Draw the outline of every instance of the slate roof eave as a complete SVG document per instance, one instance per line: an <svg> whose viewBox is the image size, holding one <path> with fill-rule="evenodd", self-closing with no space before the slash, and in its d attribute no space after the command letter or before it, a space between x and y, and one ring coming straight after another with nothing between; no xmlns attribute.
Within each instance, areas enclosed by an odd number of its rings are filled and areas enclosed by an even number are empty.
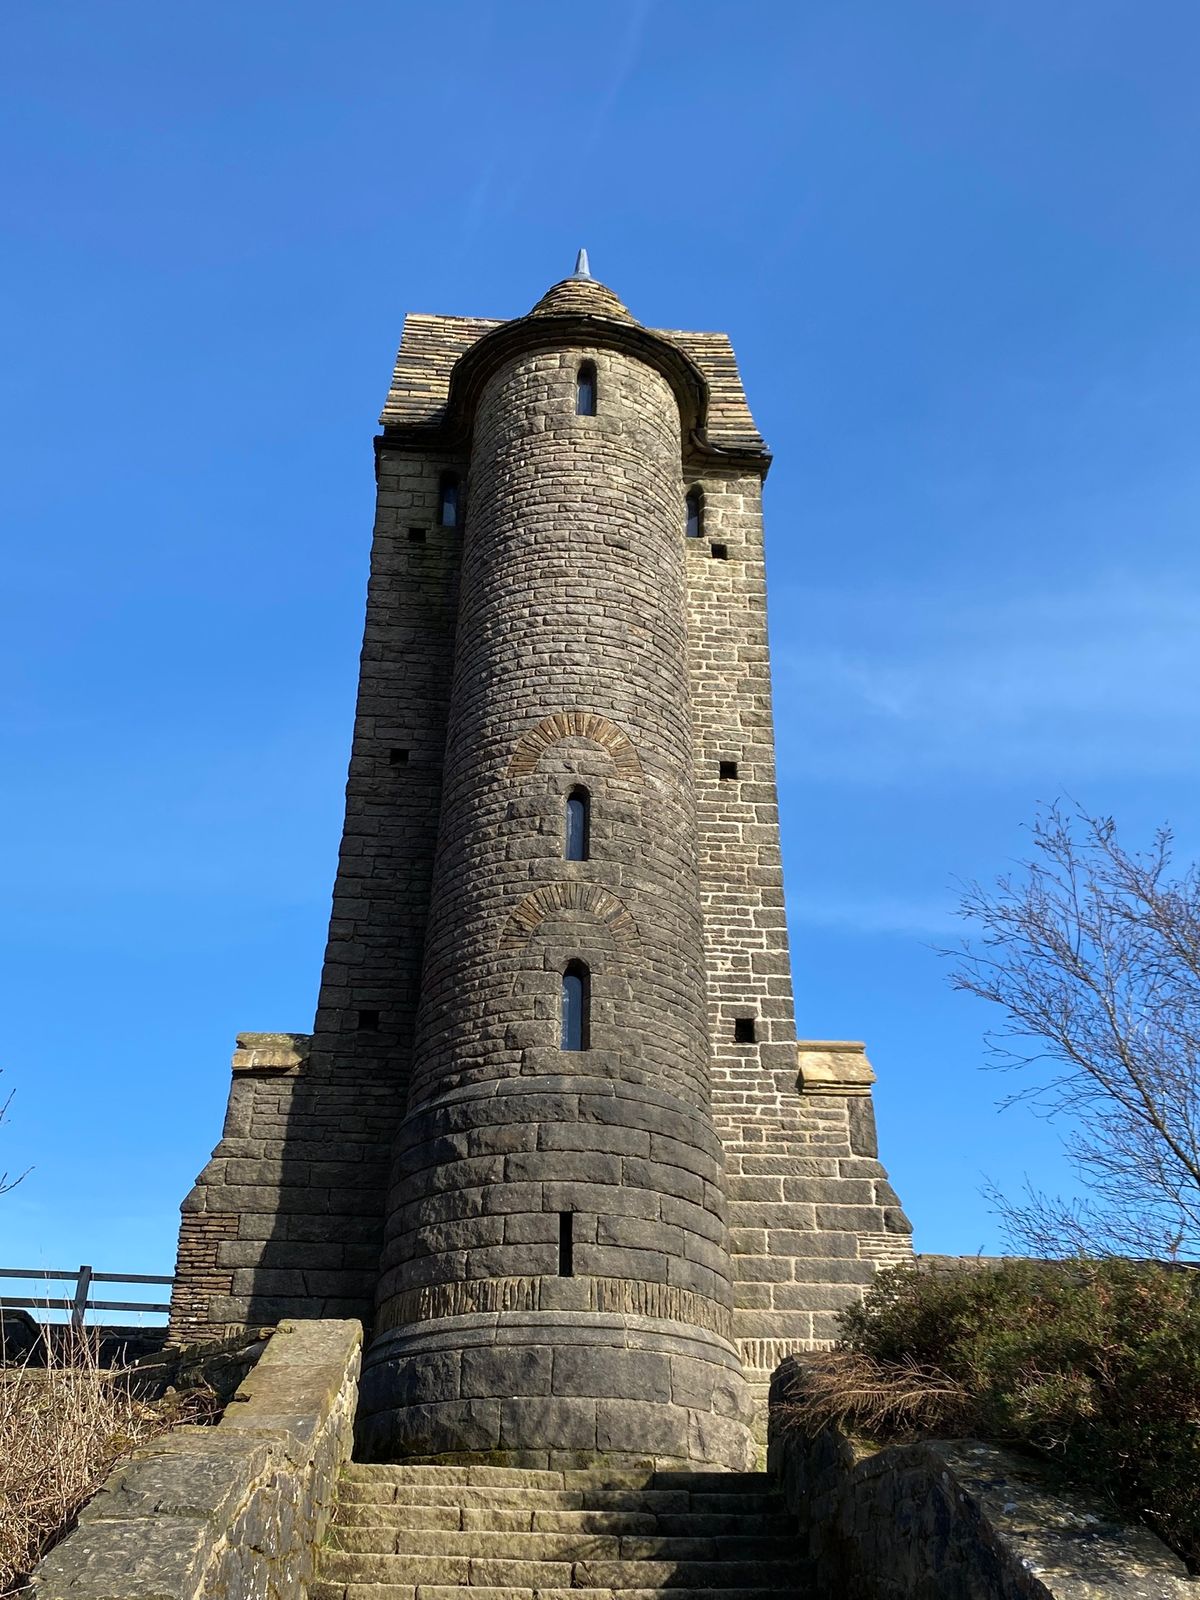
<svg viewBox="0 0 1200 1600"><path fill-rule="evenodd" d="M432 436L444 421L451 376L457 361L486 334L506 325L503 320L411 313L406 316L389 392L379 420L382 427L397 435ZM723 333L649 329L645 331L672 344L699 370L708 388L708 424L705 445L717 455L770 457L750 413L730 339Z"/></svg>

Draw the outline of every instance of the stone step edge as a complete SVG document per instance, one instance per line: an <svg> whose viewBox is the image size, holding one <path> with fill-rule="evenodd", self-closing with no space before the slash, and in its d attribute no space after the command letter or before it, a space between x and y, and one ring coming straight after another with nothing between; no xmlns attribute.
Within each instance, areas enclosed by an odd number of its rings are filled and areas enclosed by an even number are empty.
<svg viewBox="0 0 1200 1600"><path fill-rule="evenodd" d="M795 1532L783 1512L726 1514L664 1510L655 1512L619 1509L585 1509L478 1508L449 1505L382 1505L367 1503L341 1503L330 1527L334 1529L370 1529L380 1532L431 1531L588 1534L616 1537L681 1537L685 1538L790 1537Z"/></svg>
<svg viewBox="0 0 1200 1600"><path fill-rule="evenodd" d="M339 1500L345 1504L386 1506L400 1508L410 1505L432 1505L495 1509L592 1510L673 1510L733 1514L761 1511L766 1514L782 1507L782 1497L770 1490L759 1493L713 1493L708 1491L603 1489L535 1490L499 1486L379 1485L357 1483L343 1485ZM403 1499L386 1495L389 1487Z"/></svg>
<svg viewBox="0 0 1200 1600"><path fill-rule="evenodd" d="M553 1561L542 1561L496 1556L400 1555L352 1553L325 1548L320 1555L319 1577L348 1585L389 1583L403 1587L433 1584L450 1587L613 1588L710 1588L714 1589L783 1588L795 1582L799 1563L787 1560L689 1561L624 1560L603 1558Z"/></svg>
<svg viewBox="0 0 1200 1600"><path fill-rule="evenodd" d="M565 1468L504 1467L466 1464L444 1465L433 1463L365 1463L350 1461L342 1469L343 1481L374 1481L552 1489L573 1488L677 1488L706 1493L723 1487L734 1492L756 1491L774 1483L768 1472L654 1468L636 1469L593 1467Z"/></svg>
<svg viewBox="0 0 1200 1600"><path fill-rule="evenodd" d="M555 1562L609 1560L631 1561L730 1562L788 1560L795 1544L786 1534L702 1535L609 1534L587 1530L577 1531L547 1530L539 1531L460 1529L380 1529L346 1528L351 1543L342 1543L335 1529L324 1548L340 1555L390 1556L450 1556ZM381 1540L382 1548L369 1541Z"/></svg>
<svg viewBox="0 0 1200 1600"><path fill-rule="evenodd" d="M436 1584L402 1585L345 1583L317 1579L309 1585L310 1600L465 1600L556 1600L659 1600L666 1593L674 1600L779 1600L782 1595L797 1600L794 1585L735 1589L674 1587L628 1588L498 1587Z"/></svg>

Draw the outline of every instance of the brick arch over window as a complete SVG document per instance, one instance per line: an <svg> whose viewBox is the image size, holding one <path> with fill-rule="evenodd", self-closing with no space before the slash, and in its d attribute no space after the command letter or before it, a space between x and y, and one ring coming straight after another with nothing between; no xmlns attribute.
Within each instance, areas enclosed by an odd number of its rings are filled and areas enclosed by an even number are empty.
<svg viewBox="0 0 1200 1600"><path fill-rule="evenodd" d="M582 912L598 919L618 944L629 944L638 938L636 921L621 899L610 891L594 883L567 882L548 885L531 892L522 899L509 917L500 940L500 949L518 950L528 943L544 919L561 916L565 912Z"/></svg>
<svg viewBox="0 0 1200 1600"><path fill-rule="evenodd" d="M581 711L556 712L523 734L518 741L508 768L508 778L523 778L534 772L542 755L555 744L573 738L581 738L597 744L613 758L616 777L639 783L642 776L641 765L633 744L621 728L601 714Z"/></svg>

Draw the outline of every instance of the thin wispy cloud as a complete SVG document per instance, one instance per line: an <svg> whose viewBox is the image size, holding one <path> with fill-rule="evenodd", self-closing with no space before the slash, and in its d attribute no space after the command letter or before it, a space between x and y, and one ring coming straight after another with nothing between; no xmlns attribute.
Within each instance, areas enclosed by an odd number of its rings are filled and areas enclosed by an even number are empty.
<svg viewBox="0 0 1200 1600"><path fill-rule="evenodd" d="M1072 589L987 598L973 592L834 592L803 596L804 633L790 627L788 596L779 597L776 614L778 694L790 750L821 749L820 772L841 781L908 781L952 775L1029 779L1064 786L1131 770L1160 775L1200 774L1200 583L1193 579L1148 581L1097 578Z"/></svg>
<svg viewBox="0 0 1200 1600"><path fill-rule="evenodd" d="M581 144L580 155L585 156L592 154L601 141L623 89L631 77L638 63L648 25L654 6L654 0L635 0L611 71L599 94L595 98L595 106L588 131Z"/></svg>
<svg viewBox="0 0 1200 1600"><path fill-rule="evenodd" d="M917 938L944 939L961 931L961 922L956 913L954 897L948 891L943 900L906 899L901 895L859 896L831 890L828 894L801 893L787 897L787 915L791 927L817 928L871 935L903 935Z"/></svg>

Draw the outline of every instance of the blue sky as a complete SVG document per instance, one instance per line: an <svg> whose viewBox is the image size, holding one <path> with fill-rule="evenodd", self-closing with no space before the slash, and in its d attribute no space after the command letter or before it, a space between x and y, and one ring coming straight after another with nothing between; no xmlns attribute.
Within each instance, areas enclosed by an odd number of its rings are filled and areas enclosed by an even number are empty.
<svg viewBox="0 0 1200 1600"><path fill-rule="evenodd" d="M33 1171L0 1205L0 1258L14 1264L171 1271L179 1201L219 1135L235 1031L310 1026L339 830L372 512L371 439L405 310L520 316L588 244L594 269L650 325L729 330L775 464L767 488L771 609L789 906L801 1033L868 1040L886 1158L926 1251L997 1247L981 1182L1059 1181L1055 1136L1026 1112L994 1110L1008 1083L980 1070L987 1010L949 991L934 946L955 938L954 877L991 877L1021 852L1035 804L1066 792L1115 817L1131 843L1169 819L1185 856L1200 854L1200 554L1200 208L1197 8L1071 0L680 3L207 4L59 3L8 9L0 68L2 366L0 508L8 538L1 596L3 1088L16 1090L0 1164Z"/></svg>

